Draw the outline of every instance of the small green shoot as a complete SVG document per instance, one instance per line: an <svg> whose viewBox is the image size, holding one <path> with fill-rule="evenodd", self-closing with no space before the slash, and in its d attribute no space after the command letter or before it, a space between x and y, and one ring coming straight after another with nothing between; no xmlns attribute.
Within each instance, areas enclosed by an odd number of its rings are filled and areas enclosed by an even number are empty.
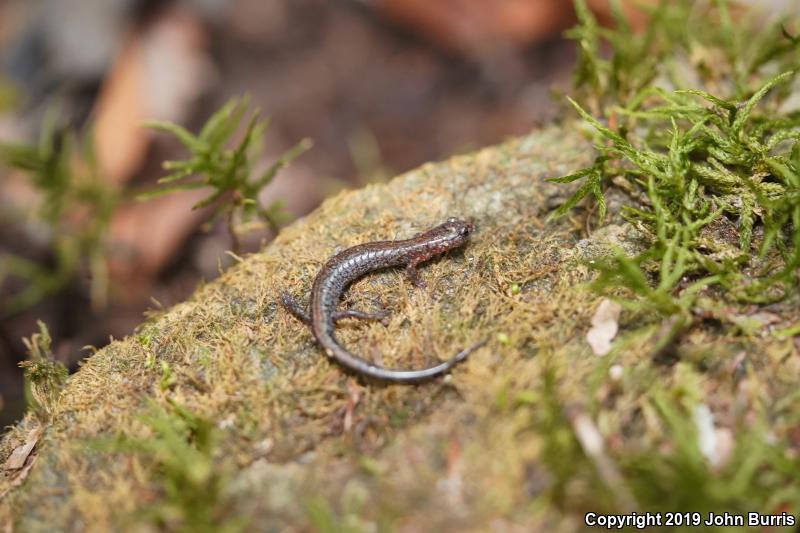
<svg viewBox="0 0 800 533"><path fill-rule="evenodd" d="M31 407L39 420L46 423L51 421L55 413L61 393L68 377L68 372L66 367L54 358L51 347L52 341L47 326L42 322L38 320L39 332L34 334L28 339L23 339L28 355L28 359L18 364L24 371L27 386L31 396Z"/></svg>
<svg viewBox="0 0 800 533"><path fill-rule="evenodd" d="M304 139L285 153L265 171L255 176L254 169L263 149L263 137L269 122L260 119L258 108L248 115L249 98L237 98L231 100L217 112L212 115L197 135L176 124L168 122L148 122L145 126L172 134L190 151L190 157L184 160L168 161L162 166L170 173L158 181L163 187L139 196L141 200L173 192L202 188L211 188L208 196L194 205L193 210L215 205L213 218L224 217L227 222L234 252L238 252L240 248L238 233L235 227L235 220L247 221L256 216L275 231L283 221L280 204L276 203L266 207L261 205L258 197L261 192L274 178L278 171L311 147L311 139ZM240 131L243 123L244 128L241 138L233 148L229 146Z"/></svg>

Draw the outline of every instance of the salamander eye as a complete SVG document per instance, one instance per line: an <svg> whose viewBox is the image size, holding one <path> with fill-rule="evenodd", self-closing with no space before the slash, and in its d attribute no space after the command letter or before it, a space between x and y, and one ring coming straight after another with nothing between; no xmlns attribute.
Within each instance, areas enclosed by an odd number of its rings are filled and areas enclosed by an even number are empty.
<svg viewBox="0 0 800 533"><path fill-rule="evenodd" d="M460 235L465 236L469 235L470 233L470 228L467 226L463 226L459 231Z"/></svg>
<svg viewBox="0 0 800 533"><path fill-rule="evenodd" d="M455 217L449 217L446 222L449 223L453 223L457 222L458 219Z"/></svg>

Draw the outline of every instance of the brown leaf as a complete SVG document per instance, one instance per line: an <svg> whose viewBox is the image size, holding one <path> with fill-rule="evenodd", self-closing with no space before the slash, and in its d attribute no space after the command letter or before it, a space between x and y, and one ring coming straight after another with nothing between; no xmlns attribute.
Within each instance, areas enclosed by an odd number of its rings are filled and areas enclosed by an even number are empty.
<svg viewBox="0 0 800 533"><path fill-rule="evenodd" d="M144 161L153 133L141 125L146 120L182 121L186 116L192 103L208 86L210 66L207 56L205 32L197 19L187 10L178 7L165 10L150 24L133 32L127 37L101 90L96 109L95 142L101 174L108 183L121 184L130 179Z"/></svg>
<svg viewBox="0 0 800 533"><path fill-rule="evenodd" d="M96 109L96 148L101 174L108 183L121 184L129 180L141 167L152 139L153 132L142 125L145 120L182 122L187 116L194 101L208 89L212 68L208 54L206 32L198 19L187 9L177 6L162 10L152 22L129 35L102 89ZM151 280L170 260L175 252L206 216L207 212L191 210L191 206L205 195L203 190L154 199L146 203L133 203L123 206L114 213L109 236L114 252L109 260L111 274L128 297L147 291Z"/></svg>
<svg viewBox="0 0 800 533"><path fill-rule="evenodd" d="M426 0L380 0L377 4L378 9L386 16L438 43L470 54L481 48L500 45L524 46L543 39L568 25L572 15L570 4L557 0L441 0L433 2Z"/></svg>
<svg viewBox="0 0 800 533"><path fill-rule="evenodd" d="M113 278L126 281L123 288L128 296L133 296L147 292L146 288L150 281L170 259L186 237L191 234L208 214L205 210L192 210L191 206L206 195L207 191L187 191L183 193L168 195L143 203L125 205L116 212L109 231L116 250L110 261L110 267Z"/></svg>
<svg viewBox="0 0 800 533"><path fill-rule="evenodd" d="M9 492L22 484L27 477L36 461L39 456L33 455L24 467L16 472L13 477L4 488L0 489L0 501L2 501Z"/></svg>
<svg viewBox="0 0 800 533"><path fill-rule="evenodd" d="M14 449L6 461L3 467L5 471L12 471L21 469L25 466L26 462L36 445L41 434L41 427L36 427L28 433L24 444L21 445Z"/></svg>

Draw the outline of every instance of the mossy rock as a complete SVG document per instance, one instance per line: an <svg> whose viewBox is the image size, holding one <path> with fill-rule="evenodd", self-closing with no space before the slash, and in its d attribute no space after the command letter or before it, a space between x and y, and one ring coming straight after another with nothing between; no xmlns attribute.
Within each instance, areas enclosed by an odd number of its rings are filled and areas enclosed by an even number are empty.
<svg viewBox="0 0 800 533"><path fill-rule="evenodd" d="M3 438L0 454L3 461L42 426L43 430L26 468L5 474L0 520L10 520L18 531L87 530L220 530L307 531L575 530L584 527L584 514L659 511L790 512L795 492L779 493L798 472L800 405L796 384L800 361L794 339L773 336L771 326L796 320L796 306L786 304L760 310L724 308L719 311L741 317L742 327L734 331L710 319L698 322L675 343L654 354L660 323L654 318L623 313L614 351L604 356L594 355L585 337L601 297L585 286L593 274L589 265L615 245L635 251L642 238L616 214L627 197L612 191L608 193L609 218L601 228L588 227L582 215L547 223L546 216L569 196L570 188L543 180L592 164L594 152L573 123L546 128L495 147L416 169L387 183L340 194L285 230L261 252L247 257L187 301L148 319L135 333L98 351L70 378L47 425L31 414ZM351 288L343 304L368 310L380 306L393 312L388 324L349 323L340 328L340 340L353 351L392 367L422 367L486 338L490 342L446 376L414 387L360 380L323 356L306 328L277 306L276 297L284 288L304 299L320 264L339 248L367 241L407 237L453 216L472 218L478 228L470 245L420 268L428 287L412 288L398 268L365 277Z"/></svg>

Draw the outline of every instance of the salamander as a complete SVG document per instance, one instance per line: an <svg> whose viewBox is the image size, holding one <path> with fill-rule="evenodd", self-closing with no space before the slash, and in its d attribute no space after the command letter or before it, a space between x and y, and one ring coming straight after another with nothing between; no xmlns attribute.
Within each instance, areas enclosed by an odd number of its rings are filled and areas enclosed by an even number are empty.
<svg viewBox="0 0 800 533"><path fill-rule="evenodd" d="M335 335L335 323L344 318L379 320L386 318L386 313L366 313L355 310L336 310L342 295L350 283L372 271L404 265L407 277L417 288L426 285L416 270L419 264L445 252L463 246L469 239L474 230L473 223L450 217L446 222L405 240L371 242L354 246L334 255L326 262L317 275L313 283L310 300L310 315L287 291L281 294L280 303L292 315L309 326L317 342L329 357L354 372L373 378L392 382L409 383L422 381L445 373L486 343L481 342L461 351L450 359L437 365L417 370L400 370L387 368L370 362L349 351L337 342Z"/></svg>

